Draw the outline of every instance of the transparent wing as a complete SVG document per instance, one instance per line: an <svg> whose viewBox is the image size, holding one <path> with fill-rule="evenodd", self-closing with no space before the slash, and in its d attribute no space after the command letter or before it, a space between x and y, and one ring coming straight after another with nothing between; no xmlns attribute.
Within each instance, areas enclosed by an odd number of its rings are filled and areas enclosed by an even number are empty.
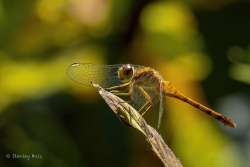
<svg viewBox="0 0 250 167"><path fill-rule="evenodd" d="M163 85L164 87L162 80L160 83L159 101L159 112L158 123L157 127L160 128L161 123L164 111L165 98L164 94L163 90L164 92L164 88Z"/></svg>
<svg viewBox="0 0 250 167"><path fill-rule="evenodd" d="M86 63L74 63L69 66L67 70L67 75L74 81L88 87L91 86L91 82L97 83L103 87L105 88L122 84L119 79L118 76L118 70L121 66L121 64L109 65L101 65Z"/></svg>
<svg viewBox="0 0 250 167"><path fill-rule="evenodd" d="M142 106L143 106L147 103L147 99L144 94L140 91L140 89L138 85L133 85L133 87L130 100L129 99L129 104L131 105L138 111L140 110Z"/></svg>
<svg viewBox="0 0 250 167"><path fill-rule="evenodd" d="M147 94L149 95L152 102L152 109L155 111L159 111L158 121L157 126L159 128L161 124L162 117L163 117L165 101L165 97L163 93L163 91L156 90L156 89L154 86L150 87L150 88L143 85L140 86L140 87L144 89ZM134 85L133 88L133 90L131 96L131 101L128 103L130 104L137 110L138 110L147 103L148 99L146 98L142 92L140 92L138 86Z"/></svg>
<svg viewBox="0 0 250 167"><path fill-rule="evenodd" d="M149 96L152 103L152 106L153 110L158 110L159 112L158 124L157 125L159 129L164 111L165 98L163 90L163 85L161 81L156 79L154 76L146 75L144 75L144 77L139 78L135 83L133 86L131 102L130 104L138 110L138 109L146 103L148 99L145 97L143 93L139 91L138 87L141 87L147 94Z"/></svg>

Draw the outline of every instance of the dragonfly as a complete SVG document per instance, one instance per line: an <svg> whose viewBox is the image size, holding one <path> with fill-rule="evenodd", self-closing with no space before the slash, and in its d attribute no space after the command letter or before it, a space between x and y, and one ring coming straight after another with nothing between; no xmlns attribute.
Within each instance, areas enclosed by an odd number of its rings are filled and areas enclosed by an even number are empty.
<svg viewBox="0 0 250 167"><path fill-rule="evenodd" d="M100 65L88 63L73 63L68 67L67 72L68 76L74 81L88 87L94 82L99 84L106 90L118 96L123 98L130 104L140 113L143 115L150 109L158 108L159 112L158 121L158 129L160 126L164 110L164 105L165 97L169 97L177 99L192 106L197 109L209 115L217 120L221 122L226 126L233 128L236 128L236 123L232 119L227 117L220 113L192 99L185 95L174 86L170 81L164 80L158 71L150 67L138 65L128 64Z"/></svg>

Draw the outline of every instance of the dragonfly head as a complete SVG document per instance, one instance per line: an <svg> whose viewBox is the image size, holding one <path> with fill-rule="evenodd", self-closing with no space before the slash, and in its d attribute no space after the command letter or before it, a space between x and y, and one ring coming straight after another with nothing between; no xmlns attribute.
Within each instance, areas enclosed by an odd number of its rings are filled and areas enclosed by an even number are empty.
<svg viewBox="0 0 250 167"><path fill-rule="evenodd" d="M119 80L123 83L129 82L132 78L134 74L134 67L130 64L125 64L121 66L118 70L118 76Z"/></svg>

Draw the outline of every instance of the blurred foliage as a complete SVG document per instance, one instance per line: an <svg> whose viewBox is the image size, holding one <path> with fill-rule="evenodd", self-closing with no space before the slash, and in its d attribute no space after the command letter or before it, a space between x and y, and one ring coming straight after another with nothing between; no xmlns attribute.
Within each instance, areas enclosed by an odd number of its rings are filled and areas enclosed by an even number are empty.
<svg viewBox="0 0 250 167"><path fill-rule="evenodd" d="M218 127L216 121L198 112L189 106L168 98L163 125L160 130L167 142L185 166L189 167L236 167L243 167L249 165L250 115L249 97L250 69L250 42L248 36L250 25L250 3L235 0L203 1L194 0L172 1L128 0L124 1L106 0L22 0L0 0L0 130L1 134L0 145L0 166L21 166L25 167L56 166L160 166L159 160L150 152L142 136L124 126L114 118L109 109L100 98L94 89L86 88L71 81L66 74L67 67L73 62L91 62L96 64L131 63L154 67L168 80L187 95L235 119L239 126L237 129L228 129L222 126ZM42 154L42 159L8 158L6 154ZM155 124L156 111L145 115L146 119Z"/></svg>
<svg viewBox="0 0 250 167"><path fill-rule="evenodd" d="M233 64L230 70L230 73L231 77L237 80L244 82L248 84L250 84L250 49L249 45L248 48L244 49L240 47L235 46L231 48L230 48L228 52L228 56L231 61Z"/></svg>

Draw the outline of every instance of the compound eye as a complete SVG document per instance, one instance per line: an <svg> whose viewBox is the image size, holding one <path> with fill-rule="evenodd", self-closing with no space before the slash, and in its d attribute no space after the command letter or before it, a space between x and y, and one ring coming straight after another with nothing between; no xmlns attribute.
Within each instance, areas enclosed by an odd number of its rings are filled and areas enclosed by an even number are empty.
<svg viewBox="0 0 250 167"><path fill-rule="evenodd" d="M118 76L121 82L125 83L130 81L132 78L134 74L134 69L130 64L126 64L126 65L121 66L119 70L118 71Z"/></svg>

